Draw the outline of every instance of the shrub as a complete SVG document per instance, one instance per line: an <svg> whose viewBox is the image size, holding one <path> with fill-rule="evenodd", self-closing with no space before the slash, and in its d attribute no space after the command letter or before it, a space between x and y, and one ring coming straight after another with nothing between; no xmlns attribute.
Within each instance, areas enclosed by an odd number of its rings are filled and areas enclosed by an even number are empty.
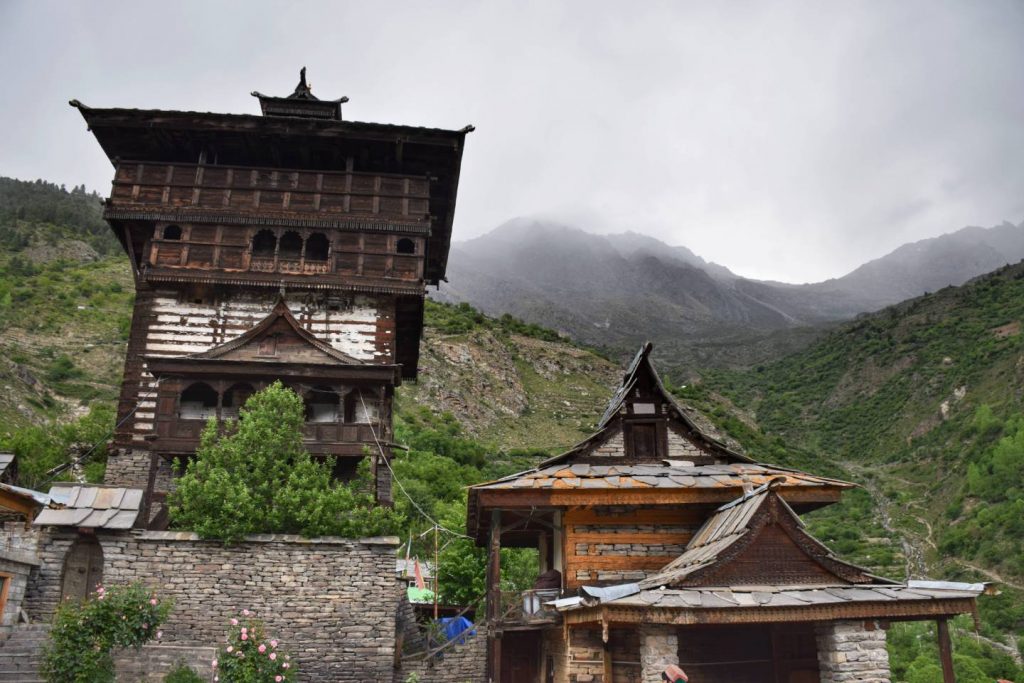
<svg viewBox="0 0 1024 683"><path fill-rule="evenodd" d="M136 648L159 636L159 627L166 619L171 607L171 602L159 600L141 583L105 588L99 586L92 596L84 601L66 601L59 606L49 635L50 639L44 648L41 671L46 680L52 683L107 683L114 680L114 664L111 654L113 647Z"/></svg>
<svg viewBox="0 0 1024 683"><path fill-rule="evenodd" d="M267 682L282 683L296 680L296 670L290 656L280 646L279 642L266 634L264 624L253 616L248 610L243 610L241 618L232 618L226 642L219 650L216 658L212 663L215 674L214 680L220 683L262 683Z"/></svg>
<svg viewBox="0 0 1024 683"><path fill-rule="evenodd" d="M190 462L171 497L171 517L176 526L193 530L201 536L233 543L253 533L293 533L307 536L332 535L352 537L394 534L401 528L402 517L390 508L375 506L368 490L370 474L364 465L360 471L361 480L349 485L332 481L329 464L313 460L303 445L304 408L301 398L278 381L265 389L252 395L241 410L241 420L220 427L214 419L209 422L202 436L196 459Z"/></svg>
<svg viewBox="0 0 1024 683"><path fill-rule="evenodd" d="M177 666L169 672L164 679L164 683L205 683L205 679L186 665L182 664Z"/></svg>

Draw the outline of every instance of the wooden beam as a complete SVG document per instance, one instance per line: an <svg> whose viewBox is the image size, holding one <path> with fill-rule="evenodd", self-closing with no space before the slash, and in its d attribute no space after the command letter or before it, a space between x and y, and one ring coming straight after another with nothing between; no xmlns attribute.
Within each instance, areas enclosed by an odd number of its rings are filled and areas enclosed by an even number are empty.
<svg viewBox="0 0 1024 683"><path fill-rule="evenodd" d="M487 663L488 675L490 683L500 683L501 669L501 646L500 635L497 630L501 617L500 571L501 527L501 510L492 510L486 579L487 598L486 603L487 607L488 645L489 654Z"/></svg>
<svg viewBox="0 0 1024 683"><path fill-rule="evenodd" d="M31 522L34 517L38 504L35 500L4 489L0 489L0 508L5 508L12 510L25 516L27 521Z"/></svg>
<svg viewBox="0 0 1024 683"><path fill-rule="evenodd" d="M951 641L949 631L947 617L941 617L937 620L937 636L944 683L955 683L955 675L953 665Z"/></svg>
<svg viewBox="0 0 1024 683"><path fill-rule="evenodd" d="M723 503L733 501L744 493L742 487L690 488L665 489L652 487L629 489L552 489L548 490L524 489L479 490L478 496L479 506L484 509L497 507L517 509L548 506L561 507L615 506L624 505L669 505L703 503ZM779 492L788 504L839 502L843 489L832 487L801 487L781 488Z"/></svg>

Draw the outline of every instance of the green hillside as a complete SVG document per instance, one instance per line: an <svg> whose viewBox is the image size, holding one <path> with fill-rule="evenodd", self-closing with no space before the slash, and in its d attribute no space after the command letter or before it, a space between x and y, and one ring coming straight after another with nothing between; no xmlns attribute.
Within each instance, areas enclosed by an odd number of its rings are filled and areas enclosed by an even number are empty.
<svg viewBox="0 0 1024 683"><path fill-rule="evenodd" d="M709 372L691 394L715 411L725 396L758 424L764 439L778 439L836 464L864 486L874 503L873 515L901 544L906 573L944 578L1000 581L1004 596L981 601L986 634L997 637L1001 632L1024 637L1024 334L1024 263L1007 267L966 284L914 299L840 326L806 350L747 372ZM845 527L847 553L864 556L879 547L873 531L863 532L857 524ZM843 514L846 503L820 515Z"/></svg>

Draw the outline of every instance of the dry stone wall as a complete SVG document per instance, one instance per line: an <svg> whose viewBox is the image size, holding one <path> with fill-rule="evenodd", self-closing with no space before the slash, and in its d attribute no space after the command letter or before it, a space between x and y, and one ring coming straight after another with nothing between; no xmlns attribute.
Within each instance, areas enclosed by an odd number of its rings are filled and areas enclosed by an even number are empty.
<svg viewBox="0 0 1024 683"><path fill-rule="evenodd" d="M268 629L297 660L304 680L343 683L392 683L394 668L396 617L400 595L393 564L398 538L348 539L304 539L293 536L259 535L233 547L199 539L192 533L137 531L96 533L104 555L104 581L107 585L140 581L153 587L161 597L173 599L175 604L159 646L146 648L133 665L130 652L121 658L122 665L134 671L163 666L172 659L158 648L169 645L189 652L217 645L224 638L229 620L243 609L250 609L266 622ZM77 536L71 531L50 531L40 541L41 566L30 583L26 605L33 620L49 620L60 598L61 577L65 554ZM154 677L164 671L148 670Z"/></svg>

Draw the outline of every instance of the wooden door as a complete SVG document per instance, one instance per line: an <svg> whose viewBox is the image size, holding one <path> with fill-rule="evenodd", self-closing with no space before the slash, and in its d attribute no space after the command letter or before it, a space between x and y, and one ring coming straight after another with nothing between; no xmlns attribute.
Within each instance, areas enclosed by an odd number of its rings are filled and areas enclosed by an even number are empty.
<svg viewBox="0 0 1024 683"><path fill-rule="evenodd" d="M93 538L80 538L74 542L69 550L65 560L62 587L62 599L83 600L102 583L103 567L103 554L101 545Z"/></svg>
<svg viewBox="0 0 1024 683"><path fill-rule="evenodd" d="M502 634L500 683L540 683L541 640L539 631L508 631Z"/></svg>

